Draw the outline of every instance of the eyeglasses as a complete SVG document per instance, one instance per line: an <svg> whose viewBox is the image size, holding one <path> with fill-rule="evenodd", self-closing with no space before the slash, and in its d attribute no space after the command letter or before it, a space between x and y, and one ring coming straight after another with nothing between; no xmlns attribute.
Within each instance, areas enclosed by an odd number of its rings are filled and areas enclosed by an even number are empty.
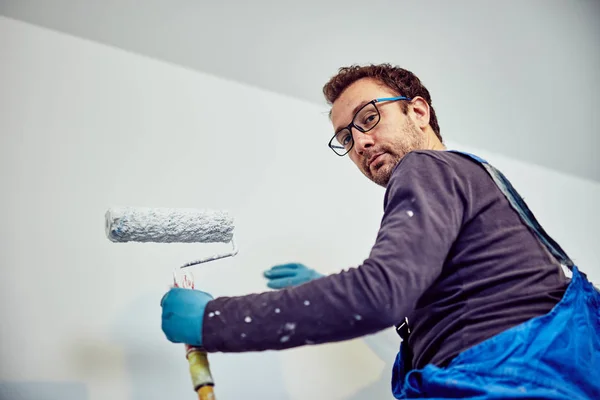
<svg viewBox="0 0 600 400"><path fill-rule="evenodd" d="M383 98L375 99L362 106L355 114L351 123L345 127L336 132L329 142L328 146L339 156L344 156L351 150L354 144L354 141L351 128L353 127L361 132L365 133L373 129L379 122L381 118L379 111L376 104L386 101L411 100L409 98L402 96L397 97Z"/></svg>

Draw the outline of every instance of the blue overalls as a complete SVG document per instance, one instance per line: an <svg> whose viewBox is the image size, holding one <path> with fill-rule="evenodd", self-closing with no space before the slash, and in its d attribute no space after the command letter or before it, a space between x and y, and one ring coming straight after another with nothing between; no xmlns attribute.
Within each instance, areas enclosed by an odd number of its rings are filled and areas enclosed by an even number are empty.
<svg viewBox="0 0 600 400"><path fill-rule="evenodd" d="M523 200L503 174L484 160L471 154L455 151L482 165L524 221L557 260L572 271L572 277L563 297L550 312L509 329L459 354L447 367L441 368L430 364L419 370L410 369L410 352L403 340L395 362L392 375L392 391L396 399L413 398L446 399L456 398L481 399L600 399L600 290L594 287L560 247L541 227ZM408 333L406 322L396 327L404 339Z"/></svg>

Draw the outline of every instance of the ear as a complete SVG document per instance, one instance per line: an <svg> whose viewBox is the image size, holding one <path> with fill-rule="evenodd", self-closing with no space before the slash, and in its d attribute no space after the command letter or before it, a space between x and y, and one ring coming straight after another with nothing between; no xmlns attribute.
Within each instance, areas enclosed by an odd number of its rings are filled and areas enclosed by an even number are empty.
<svg viewBox="0 0 600 400"><path fill-rule="evenodd" d="M420 96L416 96L411 100L409 107L409 113L418 127L423 128L428 127L430 120L430 109L429 105L425 99Z"/></svg>

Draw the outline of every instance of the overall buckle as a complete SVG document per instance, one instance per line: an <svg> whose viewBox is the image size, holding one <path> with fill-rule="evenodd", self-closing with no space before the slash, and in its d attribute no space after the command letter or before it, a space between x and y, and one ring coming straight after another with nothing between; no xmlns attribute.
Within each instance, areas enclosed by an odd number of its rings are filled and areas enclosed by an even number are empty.
<svg viewBox="0 0 600 400"><path fill-rule="evenodd" d="M395 326L397 334L401 337L403 341L406 341L411 331L409 326L408 319L409 318L405 317L403 322Z"/></svg>

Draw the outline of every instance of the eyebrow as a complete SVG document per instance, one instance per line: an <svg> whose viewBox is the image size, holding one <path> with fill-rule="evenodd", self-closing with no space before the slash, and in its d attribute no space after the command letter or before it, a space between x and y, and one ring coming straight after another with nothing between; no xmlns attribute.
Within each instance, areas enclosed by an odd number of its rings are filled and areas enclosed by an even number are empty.
<svg viewBox="0 0 600 400"><path fill-rule="evenodd" d="M354 107L351 114L353 119L357 111L368 103L372 101L373 100L364 100ZM335 132L337 132L342 129L346 127L347 126L340 126L335 128ZM332 110L330 110L329 115L331 119L331 114Z"/></svg>

